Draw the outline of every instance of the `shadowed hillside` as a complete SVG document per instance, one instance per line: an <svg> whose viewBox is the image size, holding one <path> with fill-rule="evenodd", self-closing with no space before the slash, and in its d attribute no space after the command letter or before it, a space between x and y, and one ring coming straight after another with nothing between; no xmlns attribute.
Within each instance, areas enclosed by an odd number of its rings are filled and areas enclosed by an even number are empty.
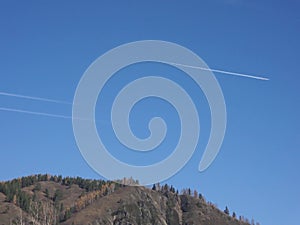
<svg viewBox="0 0 300 225"><path fill-rule="evenodd" d="M166 185L161 187L159 184L153 186L152 189L139 186L126 186L125 184L134 184L138 183L132 179L124 179L121 184L110 181L84 179L79 177L75 178L58 176L42 175L35 175L24 177L5 182L0 182L0 225L15 224L50 225L63 224L61 225L89 224L93 225L104 224L124 225L127 224L146 224L153 225L168 224L172 225L180 224L189 225L193 224L206 225L246 225L250 222L242 217L236 218L235 212L230 216L227 206L224 212L220 210L214 205L206 201L202 195L188 189L183 190L179 193L174 187ZM255 224L253 220L250 224Z"/></svg>

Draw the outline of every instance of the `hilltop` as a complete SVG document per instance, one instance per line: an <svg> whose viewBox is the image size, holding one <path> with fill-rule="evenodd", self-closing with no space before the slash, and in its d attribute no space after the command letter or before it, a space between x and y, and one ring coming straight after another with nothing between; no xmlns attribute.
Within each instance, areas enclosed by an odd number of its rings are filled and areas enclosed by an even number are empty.
<svg viewBox="0 0 300 225"><path fill-rule="evenodd" d="M229 214L228 207L223 211L217 208L214 204L207 202L203 196L196 191L188 189L181 190L180 192L173 187L168 185L161 186L158 184L150 188L139 186L128 186L127 184L134 184L138 183L132 179L124 179L121 184L110 181L88 179L46 175L39 174L15 179L4 182L0 182L0 225L5 224L11 224L54 225L58 224L67 225L79 225L84 224L88 225L111 224L117 225L134 224L153 224L158 225L168 224L173 225L180 224L189 225L193 224L202 225L214 225L218 224L227 225L250 225L249 221L240 216L238 219L235 213Z"/></svg>

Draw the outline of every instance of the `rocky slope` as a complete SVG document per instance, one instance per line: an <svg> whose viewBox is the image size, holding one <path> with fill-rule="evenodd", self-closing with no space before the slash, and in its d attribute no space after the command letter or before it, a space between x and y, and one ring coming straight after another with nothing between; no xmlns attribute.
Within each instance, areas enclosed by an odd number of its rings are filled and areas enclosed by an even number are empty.
<svg viewBox="0 0 300 225"><path fill-rule="evenodd" d="M191 196L191 190L185 190L181 195L172 187L166 185L162 187L157 187L153 190L145 187L120 185L110 182L87 180L80 178L63 178L55 176L43 175L35 175L29 177L16 179L12 181L0 183L0 225L5 224L25 224L42 225L47 224L51 225L56 224L68 225L77 224L93 225L106 224L122 225L135 224L163 225L167 224L174 225L180 224L187 225L195 224L198 225L244 225L249 224L245 219L237 219L225 213L217 208L211 203L207 203L201 195L197 195Z"/></svg>

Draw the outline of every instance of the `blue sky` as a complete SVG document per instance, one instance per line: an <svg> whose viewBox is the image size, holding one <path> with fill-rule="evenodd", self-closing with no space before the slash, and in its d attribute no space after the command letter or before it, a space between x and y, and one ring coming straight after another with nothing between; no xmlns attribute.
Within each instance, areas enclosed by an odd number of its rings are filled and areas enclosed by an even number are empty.
<svg viewBox="0 0 300 225"><path fill-rule="evenodd" d="M115 1L110 3L106 1L56 1L42 2L34 1L0 2L0 92L6 92L72 102L76 86L87 67L98 57L107 51L119 45L134 41L149 39L163 40L173 42L189 48L201 57L210 68L247 73L268 77L271 81L262 81L219 74L215 74L222 88L226 103L228 120L226 134L220 153L209 169L201 173L197 170L209 133L209 113L203 93L194 91L192 82L181 80L187 88L191 89L193 99L199 97L198 108L201 112L201 138L196 152L183 170L167 181L178 188L190 187L199 190L210 201L214 202L222 209L227 205L238 214L254 219L265 225L298 224L300 209L300 181L299 177L300 161L300 126L299 119L300 111L299 90L300 26L299 1L255 1L231 0L177 2L171 1ZM0 180L6 180L25 175L40 173L61 174L65 176L80 176L88 178L102 178L91 169L81 156L74 139L71 120L30 115L12 112L0 111L0 149L1 153ZM132 128L142 137L147 136L147 130L143 129L149 116L159 114L165 116L172 132L167 137L171 147L178 136L176 115L168 105L154 99L133 108ZM0 95L0 107L26 110L71 116L71 105L50 103L22 99ZM132 163L132 157L118 151L117 144L110 135L109 125L105 124L103 128L98 127L99 131L107 136L107 143L115 147L114 154ZM142 65L147 72L168 72L164 69ZM108 105L112 93L116 90L107 88L104 106ZM163 151L153 156L153 160L161 159L171 152ZM126 81L125 77L116 83L118 87ZM155 112L143 109L143 106L153 108ZM169 74L175 72L170 68Z"/></svg>

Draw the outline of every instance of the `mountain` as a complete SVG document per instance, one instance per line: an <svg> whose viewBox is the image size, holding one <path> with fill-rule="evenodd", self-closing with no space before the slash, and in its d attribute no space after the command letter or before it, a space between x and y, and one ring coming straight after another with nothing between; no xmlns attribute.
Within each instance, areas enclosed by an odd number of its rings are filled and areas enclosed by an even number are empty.
<svg viewBox="0 0 300 225"><path fill-rule="evenodd" d="M121 225L138 224L161 225L166 224L175 225L179 224L188 225L249 225L248 220L240 216L238 220L235 215L230 216L227 206L224 212L220 210L213 204L206 201L202 195L188 189L183 190L179 193L174 187L166 185L161 186L158 184L153 186L152 189L140 186L129 186L126 184L138 184L132 178L128 179L123 179L121 184L110 181L84 179L79 177L74 178L68 177L45 175L39 174L15 179L10 181L0 182L0 225L17 224L28 225L26 224L39 225L54 225L58 224L65 225L98 225L106 224Z"/></svg>

